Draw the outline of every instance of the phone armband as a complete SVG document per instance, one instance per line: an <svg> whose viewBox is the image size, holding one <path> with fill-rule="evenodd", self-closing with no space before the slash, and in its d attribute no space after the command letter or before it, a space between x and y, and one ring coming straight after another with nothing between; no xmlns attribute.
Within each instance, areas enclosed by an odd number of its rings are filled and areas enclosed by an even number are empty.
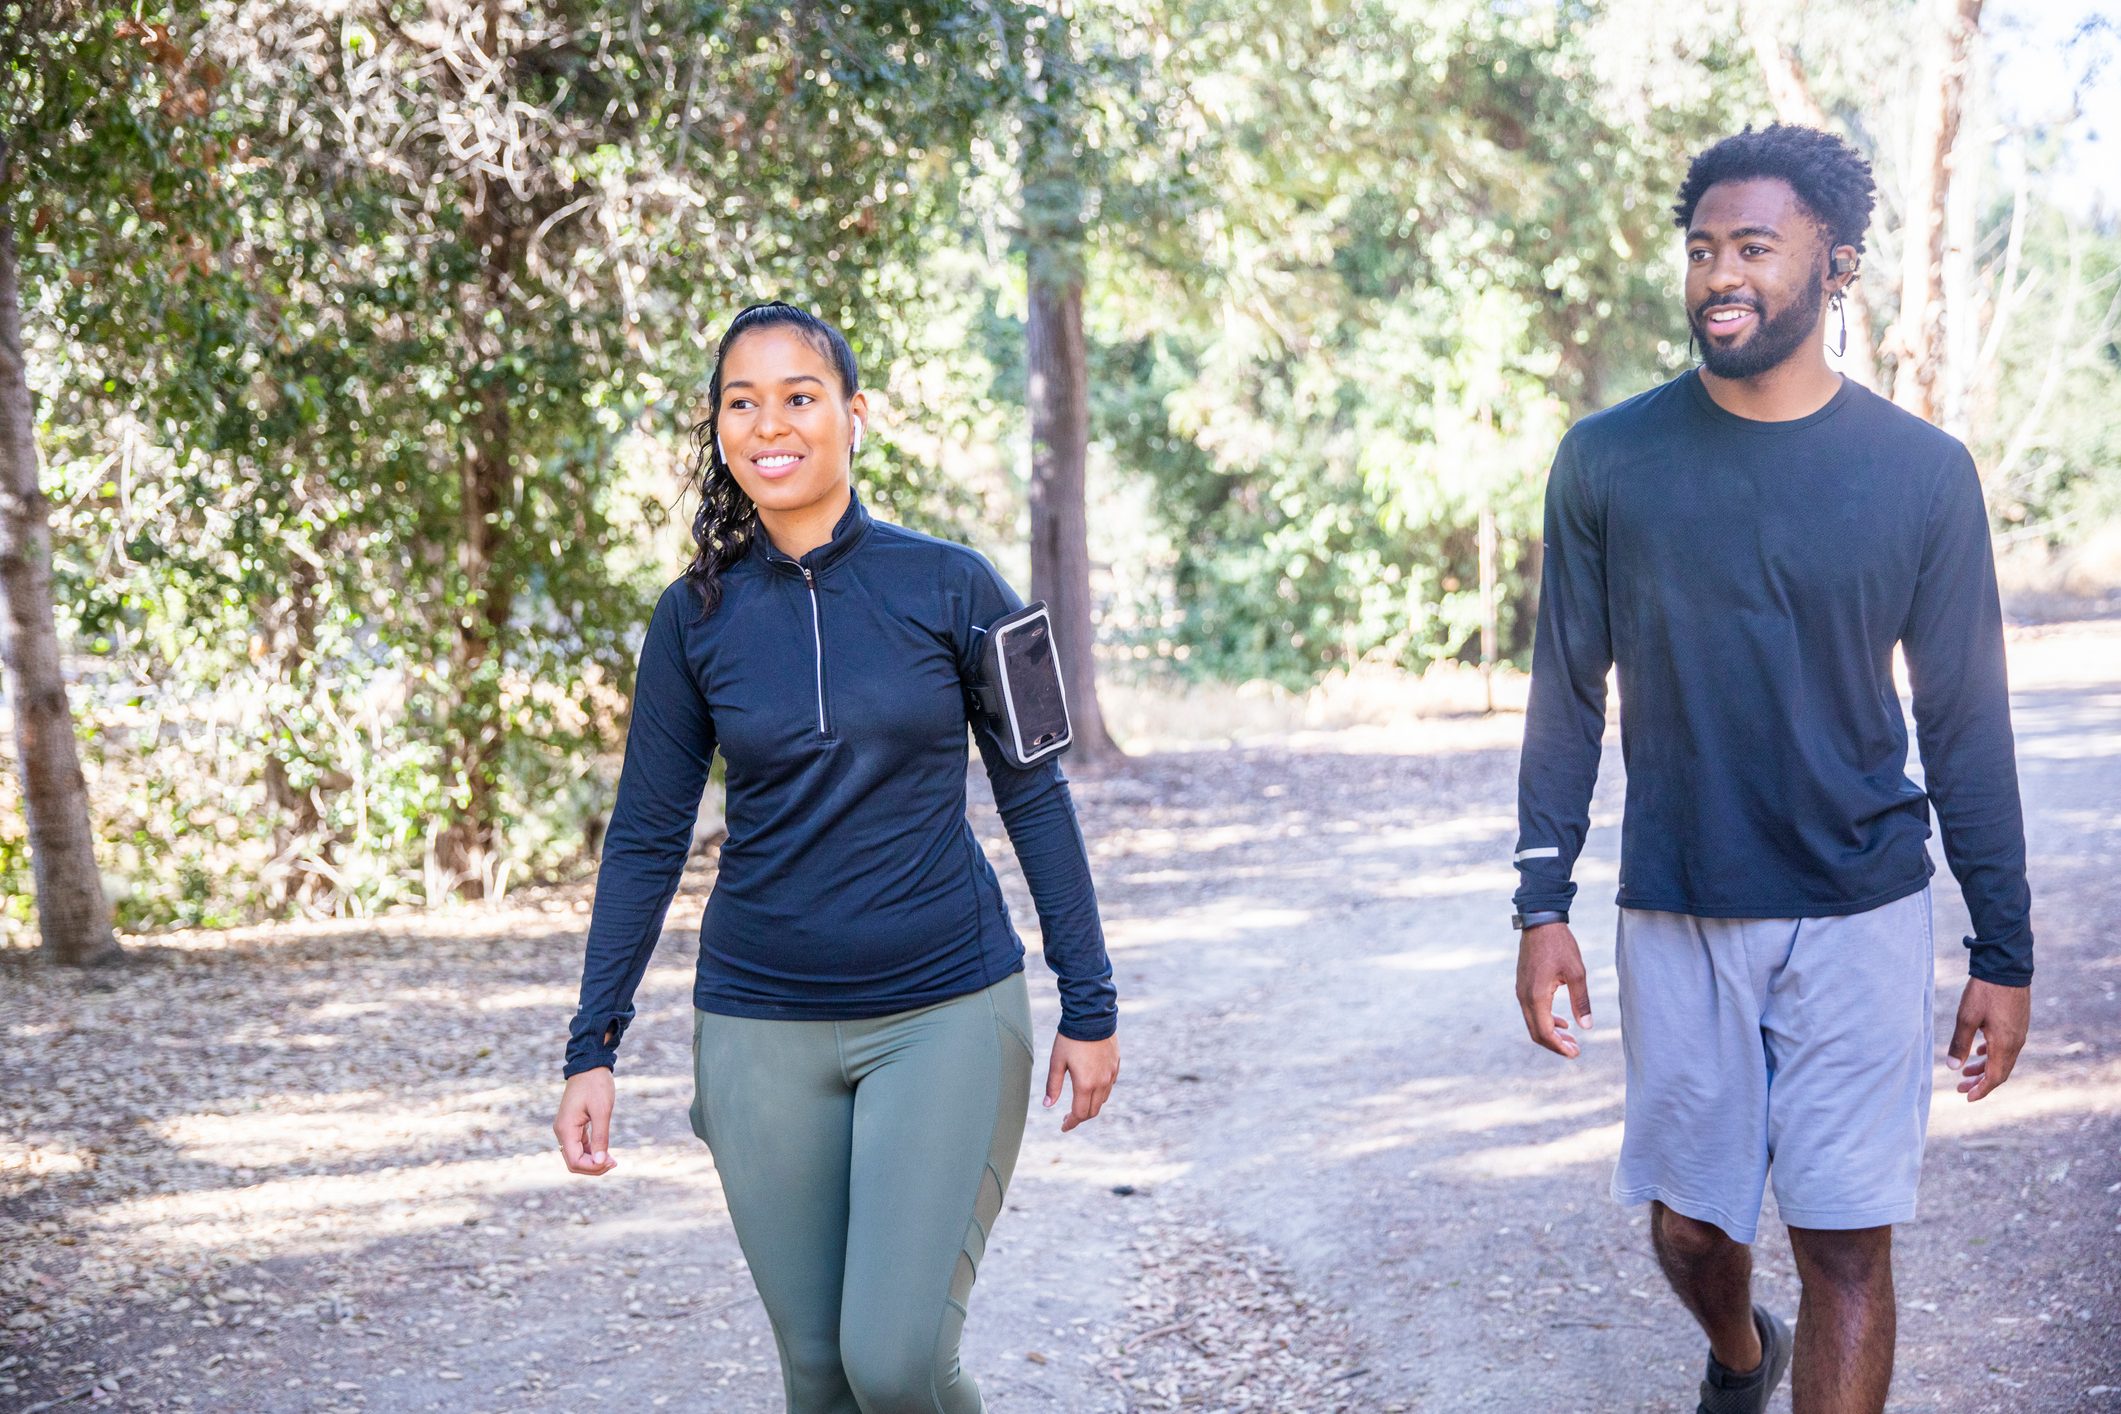
<svg viewBox="0 0 2121 1414"><path fill-rule="evenodd" d="M990 732L1011 764L1022 769L1063 752L1073 739L1048 605L1039 600L1007 615L977 631L976 672L970 691L976 721Z"/></svg>

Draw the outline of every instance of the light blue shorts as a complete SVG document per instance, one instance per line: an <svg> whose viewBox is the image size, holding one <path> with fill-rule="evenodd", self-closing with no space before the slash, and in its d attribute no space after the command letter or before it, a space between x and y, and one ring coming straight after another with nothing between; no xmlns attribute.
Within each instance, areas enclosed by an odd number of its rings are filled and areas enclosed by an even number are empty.
<svg viewBox="0 0 2121 1414"><path fill-rule="evenodd" d="M1717 1225L1738 1242L1754 1241L1766 1180L1771 1176L1782 1221L1793 1227L1854 1230L1913 1219L1932 1083L1934 962L1930 894L1927 887L1902 899L1854 915L1798 919L1718 919L1623 909L1618 924L1617 957L1626 1074L1625 1133L1611 1192L1624 1205L1657 1200L1685 1216Z"/></svg>

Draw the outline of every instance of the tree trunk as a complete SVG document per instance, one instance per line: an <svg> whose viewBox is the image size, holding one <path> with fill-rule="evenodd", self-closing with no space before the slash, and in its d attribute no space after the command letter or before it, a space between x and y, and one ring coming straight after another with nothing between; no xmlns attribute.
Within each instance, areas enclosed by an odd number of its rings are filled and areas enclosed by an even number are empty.
<svg viewBox="0 0 2121 1414"><path fill-rule="evenodd" d="M1033 450L1030 492L1032 596L1046 600L1053 617L1077 755L1099 761L1119 754L1104 724L1097 694L1086 509L1087 385L1081 281L1032 280L1028 330L1029 393ZM1036 250L1031 256L1034 267L1040 263Z"/></svg>
<svg viewBox="0 0 2121 1414"><path fill-rule="evenodd" d="M1104 723L1096 685L1095 622L1091 593L1086 510L1087 383L1080 280L1057 285L1033 283L1027 333L1033 458L1030 493L1032 597L1045 600L1053 617L1077 757L1103 761L1120 754Z"/></svg>
<svg viewBox="0 0 2121 1414"><path fill-rule="evenodd" d="M481 171L474 176L472 210L465 231L480 259L480 285L467 302L464 329L470 374L467 391L475 409L469 423L460 474L458 565L464 590L451 657L453 784L460 792L437 844L438 861L465 895L484 898L495 876L496 800L503 735L500 683L505 635L513 603L512 560L500 553L504 519L515 498L511 385L504 371L506 318L525 249L526 224L507 184ZM502 0L484 0L482 49L491 62L502 65Z"/></svg>
<svg viewBox="0 0 2121 1414"><path fill-rule="evenodd" d="M1073 62L1065 18L1055 13L1049 19L1040 55L1046 102L1025 123L1024 222L1029 293L1027 329L1028 397L1032 450L1030 500L1032 594L1048 603L1053 619L1077 757L1097 763L1122 756L1104 724L1096 687L1095 630L1087 539L1086 473L1089 436L1086 348L1083 320L1083 192L1076 166L1076 134L1071 120L1068 75Z"/></svg>
<svg viewBox="0 0 2121 1414"><path fill-rule="evenodd" d="M1485 711L1491 714L1494 710L1492 674L1498 654L1497 523L1492 507L1484 503L1479 511L1478 532L1478 552L1482 621L1480 637L1480 666L1483 682Z"/></svg>
<svg viewBox="0 0 2121 1414"><path fill-rule="evenodd" d="M1970 404L1982 341L1981 303L1973 254L1979 242L1979 219L1984 196L1979 165L1970 170L1955 170L1947 201L1946 226L1939 291L1945 316L1942 333L1943 348L1934 400L1934 422L1964 442L1971 436ZM1998 296L2006 286L1998 281Z"/></svg>
<svg viewBox="0 0 2121 1414"><path fill-rule="evenodd" d="M1781 121L1831 131L1835 127L1813 94L1797 55L1782 43L1761 0L1746 0L1740 13L1745 32ZM1862 279L1849 286L1844 302L1849 331L1847 351L1837 358L1842 371L1863 386L1875 390L1881 385L1873 343L1872 313Z"/></svg>
<svg viewBox="0 0 2121 1414"><path fill-rule="evenodd" d="M1918 120L1911 164L1914 185L1908 200L1904 237L1901 305L1895 340L1898 356L1893 389L1893 402L1926 420L1937 421L1941 411L1942 369L1947 355L1945 283L1953 150L1957 140L1973 44L1978 35L1983 0L1932 0L1937 16L1933 59Z"/></svg>
<svg viewBox="0 0 2121 1414"><path fill-rule="evenodd" d="M267 757L263 771L267 802L273 818L273 858L266 872L265 884L274 909L310 903L327 887L321 873L299 867L299 856L325 845L316 790L296 790L282 752L276 749ZM297 555L291 562L285 599L261 606L259 620L273 674L281 684L297 685L314 651L318 569L306 558Z"/></svg>
<svg viewBox="0 0 2121 1414"><path fill-rule="evenodd" d="M17 251L11 225L0 212L0 683L12 702L42 955L54 963L77 966L114 962L121 956L95 856L86 789L73 732L52 601L50 506L39 485L33 411L22 347Z"/></svg>
<svg viewBox="0 0 2121 1414"><path fill-rule="evenodd" d="M487 320L475 319L470 330L479 384L469 391L476 408L469 425L460 476L458 565L467 597L460 609L452 654L454 775L462 794L438 843L439 862L455 876L459 890L481 898L493 876L496 799L502 735L500 680L501 656L513 601L511 560L500 552L504 521L515 495L510 389L500 366L505 352ZM478 306L493 310L505 309L522 246L521 231L500 204L506 197L489 183L471 227L486 266Z"/></svg>

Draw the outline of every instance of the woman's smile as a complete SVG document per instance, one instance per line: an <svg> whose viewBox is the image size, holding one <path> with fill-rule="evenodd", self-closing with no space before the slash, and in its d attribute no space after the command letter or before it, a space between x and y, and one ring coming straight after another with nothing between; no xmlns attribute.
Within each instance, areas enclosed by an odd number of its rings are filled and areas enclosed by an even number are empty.
<svg viewBox="0 0 2121 1414"><path fill-rule="evenodd" d="M805 459L805 454L785 448L775 447L764 451L753 453L749 459L757 473L770 479L780 479L793 472Z"/></svg>

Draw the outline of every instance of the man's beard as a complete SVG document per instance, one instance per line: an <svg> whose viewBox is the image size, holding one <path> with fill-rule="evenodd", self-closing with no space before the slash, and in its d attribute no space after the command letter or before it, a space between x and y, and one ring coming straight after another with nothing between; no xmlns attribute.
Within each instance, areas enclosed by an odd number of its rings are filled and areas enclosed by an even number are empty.
<svg viewBox="0 0 2121 1414"><path fill-rule="evenodd" d="M1691 326L1699 342L1705 368L1719 377L1735 380L1751 378L1779 366L1815 336L1825 295L1822 285L1808 282L1808 294L1770 318L1757 300L1714 297L1689 314ZM1753 309L1757 321L1753 335L1735 346L1721 349L1710 338L1703 309L1740 305Z"/></svg>

